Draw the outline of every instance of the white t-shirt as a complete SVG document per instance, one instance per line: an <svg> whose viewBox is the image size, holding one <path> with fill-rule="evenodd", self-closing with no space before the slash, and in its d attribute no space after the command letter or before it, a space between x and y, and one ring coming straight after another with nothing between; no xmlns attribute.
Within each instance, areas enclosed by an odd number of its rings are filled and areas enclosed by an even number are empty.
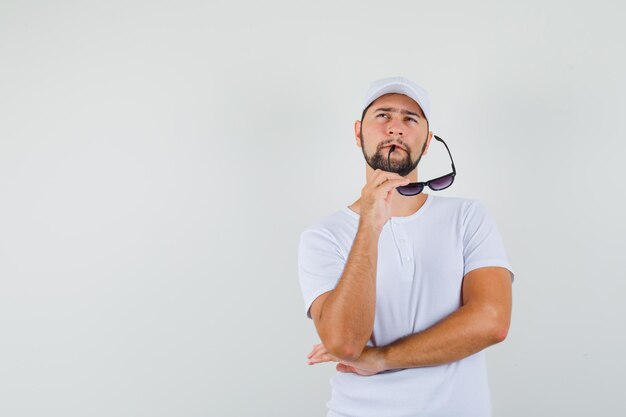
<svg viewBox="0 0 626 417"><path fill-rule="evenodd" d="M484 205L479 200L429 195L418 212L406 217L392 217L384 226L379 238L376 283L376 302L374 328L367 346L385 346L404 336L422 331L461 307L461 290L463 277L471 270L487 266L506 267L514 278L496 223ZM463 359L446 365L386 371L370 376L338 372L330 378L331 398L327 403L329 417L392 417L441 416L486 417L491 415L491 403L484 355L482 351ZM359 215L346 206L301 232L298 256L299 279L308 319L312 302L320 295L334 288L340 279L358 229Z"/></svg>

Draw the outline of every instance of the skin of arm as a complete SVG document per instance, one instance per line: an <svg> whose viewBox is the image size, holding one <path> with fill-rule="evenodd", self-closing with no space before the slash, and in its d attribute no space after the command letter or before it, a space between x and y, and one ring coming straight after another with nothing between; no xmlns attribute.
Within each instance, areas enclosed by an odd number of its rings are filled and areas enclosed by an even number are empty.
<svg viewBox="0 0 626 417"><path fill-rule="evenodd" d="M512 305L512 288L510 274L507 269L499 267L484 267L469 272L464 278L462 294L463 305L449 316L426 330L400 339L380 349L384 370L420 367L444 364L465 358L505 339L509 330Z"/></svg>
<svg viewBox="0 0 626 417"><path fill-rule="evenodd" d="M335 288L325 300L316 326L321 339L328 343L328 350L335 357L342 360L354 360L360 357L365 346L372 333L375 315L376 291L376 278L378 251L379 230L360 221L358 230L340 280Z"/></svg>
<svg viewBox="0 0 626 417"><path fill-rule="evenodd" d="M380 347L365 347L356 361L334 357L319 344L309 355L309 364L333 360L338 361L337 370L343 372L352 372L364 375L369 375L388 370L420 367L444 364L465 358L505 339L509 330L512 302L511 278L508 270L501 267L482 267L469 272L464 278L462 290L462 307L426 330L400 338L388 345Z"/></svg>

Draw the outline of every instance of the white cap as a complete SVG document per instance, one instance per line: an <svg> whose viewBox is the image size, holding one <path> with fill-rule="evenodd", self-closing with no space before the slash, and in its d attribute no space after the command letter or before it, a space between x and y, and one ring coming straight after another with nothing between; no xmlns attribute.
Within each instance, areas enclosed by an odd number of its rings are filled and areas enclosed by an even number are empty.
<svg viewBox="0 0 626 417"><path fill-rule="evenodd" d="M423 88L405 77L398 76L380 79L372 82L366 95L362 110L364 110L374 101L383 95L391 93L397 93L405 95L414 100L421 108L428 122L430 122L430 109L428 92Z"/></svg>

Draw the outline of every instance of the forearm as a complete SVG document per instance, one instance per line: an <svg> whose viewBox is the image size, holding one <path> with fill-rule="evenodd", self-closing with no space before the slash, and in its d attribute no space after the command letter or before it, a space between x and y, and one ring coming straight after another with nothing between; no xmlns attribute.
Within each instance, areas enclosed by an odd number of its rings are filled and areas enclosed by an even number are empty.
<svg viewBox="0 0 626 417"><path fill-rule="evenodd" d="M501 323L502 321L493 310L479 305L465 305L440 322L421 332L406 336L388 345L381 347L379 352L382 358L384 369L400 369L438 365L456 361L478 352L489 346L502 341L507 335Z"/></svg>
<svg viewBox="0 0 626 417"><path fill-rule="evenodd" d="M329 325L332 330L330 350L337 356L346 359L358 358L363 348L372 334L375 316L376 294L376 278L378 251L378 244L380 232L364 225L360 224L340 280L323 305L321 319Z"/></svg>

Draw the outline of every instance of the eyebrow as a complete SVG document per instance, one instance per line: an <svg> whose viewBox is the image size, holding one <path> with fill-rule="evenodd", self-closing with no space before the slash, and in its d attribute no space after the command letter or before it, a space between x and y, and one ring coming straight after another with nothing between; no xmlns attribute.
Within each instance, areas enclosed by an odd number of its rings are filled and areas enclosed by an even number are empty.
<svg viewBox="0 0 626 417"><path fill-rule="evenodd" d="M380 111L389 112L399 112L403 114L406 114L415 116L419 118L421 118L422 117L418 114L405 109L400 110L400 111L396 108L379 108L374 111L376 112Z"/></svg>

